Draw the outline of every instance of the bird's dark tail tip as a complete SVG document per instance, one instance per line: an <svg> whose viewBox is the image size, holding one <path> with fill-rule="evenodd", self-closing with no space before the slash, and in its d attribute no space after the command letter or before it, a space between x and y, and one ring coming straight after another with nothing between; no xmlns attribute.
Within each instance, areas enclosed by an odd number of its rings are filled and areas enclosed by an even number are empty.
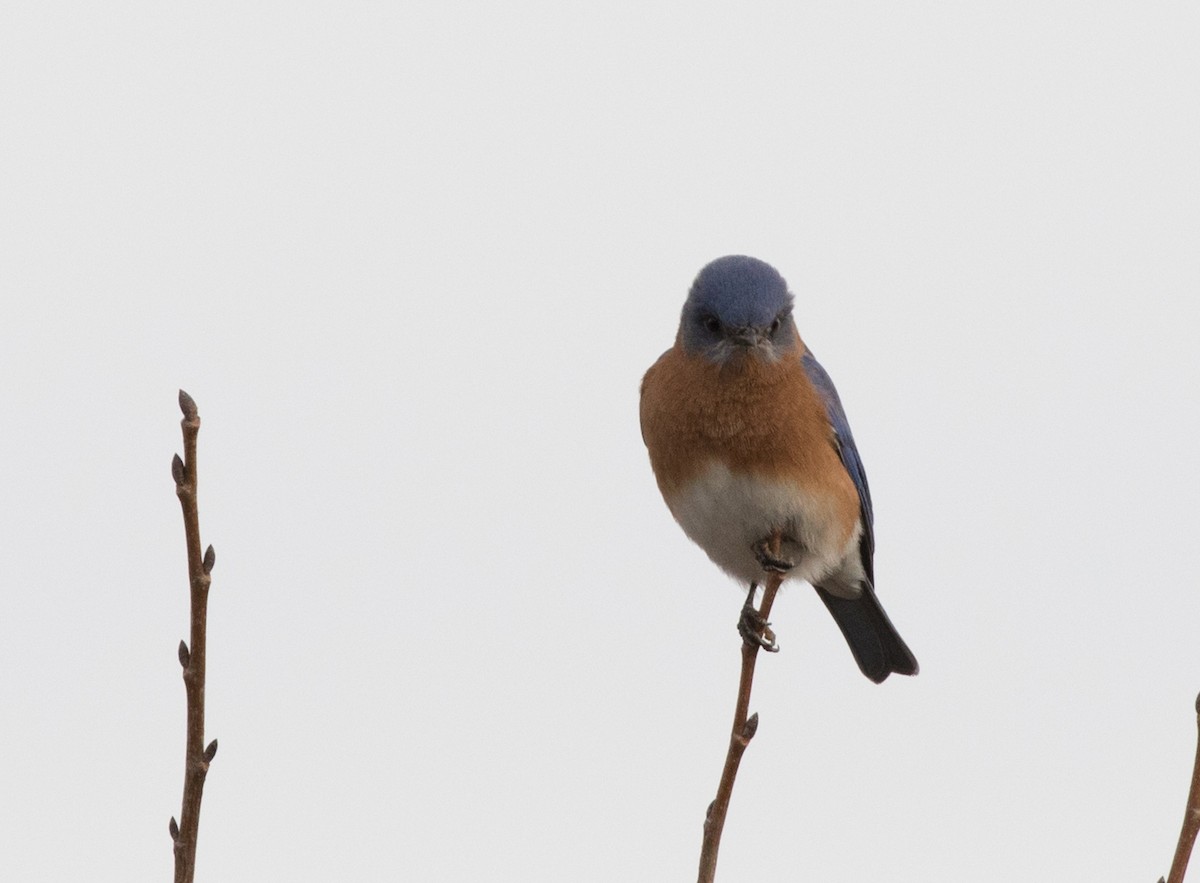
<svg viewBox="0 0 1200 883"><path fill-rule="evenodd" d="M915 675L920 670L917 660L902 639L879 603L872 587L866 583L860 596L855 599L840 598L818 587L817 591L843 634L863 674L876 683L881 683L892 673Z"/></svg>

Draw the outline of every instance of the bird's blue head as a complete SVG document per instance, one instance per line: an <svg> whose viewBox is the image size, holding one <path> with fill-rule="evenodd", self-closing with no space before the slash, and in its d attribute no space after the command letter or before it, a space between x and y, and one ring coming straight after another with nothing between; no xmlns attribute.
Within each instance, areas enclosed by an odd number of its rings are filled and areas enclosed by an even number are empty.
<svg viewBox="0 0 1200 883"><path fill-rule="evenodd" d="M771 362L798 345L798 337L792 317L792 297L783 278L769 264L751 257L735 255L716 259L702 269L693 284L683 308L679 339L686 352L720 363L752 353Z"/></svg>

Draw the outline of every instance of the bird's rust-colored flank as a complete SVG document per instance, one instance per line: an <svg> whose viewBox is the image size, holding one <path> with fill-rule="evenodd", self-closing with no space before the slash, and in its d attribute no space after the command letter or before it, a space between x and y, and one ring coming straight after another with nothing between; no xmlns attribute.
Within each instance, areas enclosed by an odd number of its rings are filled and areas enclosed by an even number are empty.
<svg viewBox="0 0 1200 883"><path fill-rule="evenodd" d="M659 358L643 379L641 399L641 428L659 487L668 502L711 463L720 462L731 470L764 478L792 482L800 489L834 505L836 521L850 529L858 520L860 503L857 492L840 459L824 405L799 363L805 351L802 344L772 363L750 354L720 365L699 356L688 356L678 343Z"/></svg>

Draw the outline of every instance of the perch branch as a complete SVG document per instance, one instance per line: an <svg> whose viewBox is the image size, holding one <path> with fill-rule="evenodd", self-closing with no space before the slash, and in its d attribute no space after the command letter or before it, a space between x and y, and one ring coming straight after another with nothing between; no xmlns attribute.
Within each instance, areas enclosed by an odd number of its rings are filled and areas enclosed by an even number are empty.
<svg viewBox="0 0 1200 883"><path fill-rule="evenodd" d="M197 497L197 442L200 420L195 402L186 392L179 390L179 404L184 417L181 422L184 445L184 457L175 456L172 463L172 472L182 509L185 530L190 588L190 644L181 640L178 651L186 693L187 716L184 787L180 823L171 817L169 831L174 843L175 883L193 883L201 798L208 768L216 753L217 741L204 745L205 676L206 650L206 608L215 554L211 544L202 556Z"/></svg>
<svg viewBox="0 0 1200 883"><path fill-rule="evenodd" d="M1200 695L1196 703L1198 734L1197 750L1185 813L1180 835L1168 878L1166 883L1183 883L1184 877L1197 835L1200 830Z"/></svg>
<svg viewBox="0 0 1200 883"><path fill-rule="evenodd" d="M760 648L774 649L774 635L770 631L767 621L784 574L773 572L768 574L761 604L757 609L758 635L743 634L741 672L734 718L727 754L716 797L708 807L705 822L699 870L698 883L714 883L720 841L736 776L742 757L758 726L758 714L748 715L749 705L757 656ZM777 532L771 539L770 547L773 555L779 556L781 537ZM746 603L752 605L753 595Z"/></svg>

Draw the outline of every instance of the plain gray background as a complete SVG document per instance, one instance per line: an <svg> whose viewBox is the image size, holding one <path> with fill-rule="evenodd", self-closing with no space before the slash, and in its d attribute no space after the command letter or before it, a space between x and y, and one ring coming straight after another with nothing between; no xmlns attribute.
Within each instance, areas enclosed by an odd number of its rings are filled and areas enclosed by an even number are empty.
<svg viewBox="0 0 1200 883"><path fill-rule="evenodd" d="M1148 881L1166 872L1181 818L1196 736L1192 702L1200 686L1200 588L1195 574L1200 314L1200 13L1193 3L438 4L14 3L0 17L0 586L0 879L25 881L169 879L168 817L180 809L185 704L174 649L188 628L183 533L168 464L180 446L176 388L199 401L202 531L218 552L210 605L209 736L221 740L201 816L199 880L692 880L703 818L723 760L737 677L739 591L677 529L657 494L636 425L639 376L670 342L690 279L712 257L740 251L774 262L796 291L799 328L839 385L875 491L878 592L922 664L921 676L874 686L861 676L817 597L802 584L784 592L773 617L784 652L761 661L753 704L762 724L742 766L721 855L722 880Z"/></svg>

